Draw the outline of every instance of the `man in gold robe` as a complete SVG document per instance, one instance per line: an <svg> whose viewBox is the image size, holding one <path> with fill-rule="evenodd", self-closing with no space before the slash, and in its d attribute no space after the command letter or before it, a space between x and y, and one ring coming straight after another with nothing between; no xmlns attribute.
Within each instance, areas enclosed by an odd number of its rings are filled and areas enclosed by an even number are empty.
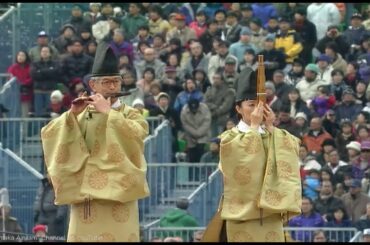
<svg viewBox="0 0 370 245"><path fill-rule="evenodd" d="M221 134L220 153L220 162L219 167L223 175L224 185L223 197L220 202L219 210L208 226L203 238L203 242L210 241L245 242L282 242L286 241L283 229L284 222L291 217L300 213L301 197L301 184L298 161L299 139L284 130L274 127L273 123L275 116L270 107L257 100L256 81L256 74L251 70L248 76L236 84L236 109L240 121L237 126Z"/></svg>
<svg viewBox="0 0 370 245"><path fill-rule="evenodd" d="M138 111L120 102L118 98L110 97L110 94L121 90L121 77L118 71L117 60L108 44L101 42L98 47L92 71L92 77L88 83L94 95L88 97L85 93L76 99L70 110L53 120L41 130L42 142L47 170L50 176L55 193L55 205L71 204L69 228L67 242L105 242L109 241L122 242L128 241L139 242L139 223L138 200L149 195L149 190L146 178L146 172L147 168L144 156L144 140L148 133L148 124Z"/></svg>

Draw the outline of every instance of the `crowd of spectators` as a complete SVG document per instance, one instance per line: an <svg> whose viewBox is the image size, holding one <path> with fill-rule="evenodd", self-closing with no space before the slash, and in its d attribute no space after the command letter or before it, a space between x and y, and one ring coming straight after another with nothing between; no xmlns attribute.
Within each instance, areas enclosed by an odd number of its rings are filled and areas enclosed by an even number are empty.
<svg viewBox="0 0 370 245"><path fill-rule="evenodd" d="M302 140L299 152L304 196L302 207L302 215L291 220L289 226L340 227L356 227L362 231L370 226L370 85L370 5L353 11L347 23L345 3L281 3L278 9L275 3L183 3L133 3L118 5L107 3L90 3L86 12L76 3L71 10L71 17L60 29L60 36L52 37L40 29L35 47L17 52L16 62L7 71L17 78L21 86L22 117L56 117L69 108L72 100L81 92L89 89L87 85L97 45L101 41L108 42L119 60L119 68L123 79L122 90L131 92L130 96L122 97L123 102L142 111L144 116L159 116L170 120L174 139L174 152L180 151L178 142L185 141L188 162L200 162L211 140L237 123L233 110L235 93L234 84L239 79L245 79L247 69L257 70L257 56L262 53L265 62L267 102L276 114L275 126L285 129ZM307 234L299 233L298 240L307 241Z"/></svg>

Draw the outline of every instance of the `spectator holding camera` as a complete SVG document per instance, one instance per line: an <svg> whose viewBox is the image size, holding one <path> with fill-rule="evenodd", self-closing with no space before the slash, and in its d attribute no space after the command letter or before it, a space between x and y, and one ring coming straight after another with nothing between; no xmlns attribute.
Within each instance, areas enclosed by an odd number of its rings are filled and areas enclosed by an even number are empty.
<svg viewBox="0 0 370 245"><path fill-rule="evenodd" d="M327 30L326 35L316 43L316 47L320 52L321 53L325 53L326 44L330 42L335 42L338 48L338 52L342 57L346 57L346 55L348 52L350 48L350 46L345 37L339 31L339 30L338 26L334 25L330 25Z"/></svg>

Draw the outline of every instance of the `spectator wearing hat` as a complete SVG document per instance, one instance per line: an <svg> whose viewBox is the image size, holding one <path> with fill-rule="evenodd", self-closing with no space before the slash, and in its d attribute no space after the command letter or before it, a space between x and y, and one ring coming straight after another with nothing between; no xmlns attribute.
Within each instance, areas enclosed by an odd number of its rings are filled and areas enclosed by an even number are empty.
<svg viewBox="0 0 370 245"><path fill-rule="evenodd" d="M218 165L220 158L219 159L220 149L220 138L215 137L215 138L210 139L209 144L209 150L202 155L200 161L202 163L217 163ZM216 168L212 166L208 166L204 168L203 167L202 175L201 173L202 180L204 180L210 176L215 169Z"/></svg>
<svg viewBox="0 0 370 245"><path fill-rule="evenodd" d="M61 65L62 72L64 80L64 83L69 87L70 82L75 78L81 78L81 79L86 75L90 73L92 68L93 63L93 59L89 56L83 52L82 40L77 38L72 40L72 53L67 56L66 57L63 61Z"/></svg>
<svg viewBox="0 0 370 245"><path fill-rule="evenodd" d="M343 35L346 39L351 48L351 52L362 49L361 48L361 40L362 36L366 33L365 27L362 25L363 17L360 13L353 13L351 17L350 24L351 24L343 33Z"/></svg>
<svg viewBox="0 0 370 245"><path fill-rule="evenodd" d="M176 3L172 3L165 2L161 3L162 14L163 18L169 21L170 17L171 14L176 13L178 12L178 8Z"/></svg>
<svg viewBox="0 0 370 245"><path fill-rule="evenodd" d="M89 3L89 11L85 12L83 15L86 21L90 22L91 25L94 25L97 21L97 20L101 15L100 11L102 6L102 4L100 3Z"/></svg>
<svg viewBox="0 0 370 245"><path fill-rule="evenodd" d="M307 8L307 19L313 23L316 27L317 35L318 40L322 39L325 35L326 29L331 25L339 25L340 23L340 13L338 9L334 3L311 3Z"/></svg>
<svg viewBox="0 0 370 245"><path fill-rule="evenodd" d="M322 120L319 116L315 116L311 118L309 130L308 133L304 135L302 141L307 147L309 152L313 152L314 154L318 154L322 152L323 148L322 146L323 142L327 139L332 139L332 136L327 132L325 130L322 125Z"/></svg>
<svg viewBox="0 0 370 245"><path fill-rule="evenodd" d="M185 16L181 14L177 14L175 18L176 22L176 28L168 32L167 31L166 38L168 43L171 39L176 38L180 39L182 47L186 47L184 46L192 39L196 39L196 35L195 31L187 26L186 25L185 20Z"/></svg>
<svg viewBox="0 0 370 245"><path fill-rule="evenodd" d="M137 109L144 118L150 117L149 116L149 110L145 108L145 105L143 100L139 98L137 98L133 101L132 106L133 108Z"/></svg>
<svg viewBox="0 0 370 245"><path fill-rule="evenodd" d="M318 196L320 189L320 171L314 168L313 168L309 170L308 170L303 181L303 195L310 198L314 201L318 198Z"/></svg>
<svg viewBox="0 0 370 245"><path fill-rule="evenodd" d="M134 38L137 34L139 27L144 25L148 25L148 20L142 15L140 13L141 10L140 3L130 3L129 8L129 12L122 22L122 26L125 31L125 35L128 41Z"/></svg>
<svg viewBox="0 0 370 245"><path fill-rule="evenodd" d="M342 56L338 53L338 49L337 45L333 42L326 43L325 54L331 58L332 64L333 69L338 69L342 71L343 71L344 74L347 70L347 63Z"/></svg>
<svg viewBox="0 0 370 245"><path fill-rule="evenodd" d="M344 75L342 71L336 69L331 72L331 83L329 86L330 93L335 96L336 104L338 104L340 103L342 99L343 91L349 88L345 83L343 79L344 77Z"/></svg>
<svg viewBox="0 0 370 245"><path fill-rule="evenodd" d="M50 98L50 102L48 106L47 111L49 113L49 117L50 117L53 119L59 116L63 113L69 109L64 105L64 96L60 90L55 90L51 93Z"/></svg>
<svg viewBox="0 0 370 245"><path fill-rule="evenodd" d="M299 91L302 99L303 101L308 102L313 99L317 92L317 88L321 85L325 85L325 84L321 79L320 81L319 73L319 69L317 65L313 63L309 64L305 67L304 76L296 85L296 87Z"/></svg>
<svg viewBox="0 0 370 245"><path fill-rule="evenodd" d="M258 16L261 21L262 21L262 25L265 25L268 21L268 19L272 16L278 16L277 11L273 3L253 3L252 6L254 16Z"/></svg>
<svg viewBox="0 0 370 245"><path fill-rule="evenodd" d="M185 76L187 75L191 75L195 69L201 69L207 73L208 71L209 57L204 54L202 45L200 42L196 41L197 42L193 42L190 46L190 58L185 64L183 69L184 71Z"/></svg>
<svg viewBox="0 0 370 245"><path fill-rule="evenodd" d="M332 64L331 66L332 61L331 57L325 54L322 54L317 58L316 63L319 69L319 77L322 82L326 85L330 85L331 79L331 73L333 70Z"/></svg>
<svg viewBox="0 0 370 245"><path fill-rule="evenodd" d="M269 34L264 38L263 43L263 48L261 52L257 54L259 55L263 55L264 56L264 60L266 80L272 80L274 72L279 69L282 70L284 69L286 65L285 58L285 54L279 50L276 49L274 45L275 39L273 35Z"/></svg>
<svg viewBox="0 0 370 245"><path fill-rule="evenodd" d="M209 139L209 130L211 126L212 115L208 107L205 103L201 102L198 99L190 98L187 103L181 110L181 116L180 116L185 135L184 138L187 142L187 146L188 158L189 162L200 162L200 159L204 152L204 148ZM189 176L192 181L199 180L199 169L195 169L196 171L191 171Z"/></svg>
<svg viewBox="0 0 370 245"><path fill-rule="evenodd" d="M211 136L216 137L222 132L225 126L234 102L235 93L234 89L229 87L227 83L224 80L224 76L220 73L215 73L213 77L213 84L207 90L204 96L204 102L208 107L211 113L212 118L211 129Z"/></svg>
<svg viewBox="0 0 370 245"><path fill-rule="evenodd" d="M226 20L226 24L225 28L222 29L222 36L226 37L225 38L224 40L228 41L230 43L234 43L238 41L240 37L240 33L242 29L238 22L238 17L236 13L232 11L229 11L227 14Z"/></svg>
<svg viewBox="0 0 370 245"><path fill-rule="evenodd" d="M366 228L368 229L364 229L363 232L362 237L362 241L366 243L369 242L370 242L370 228Z"/></svg>
<svg viewBox="0 0 370 245"><path fill-rule="evenodd" d="M253 17L253 10L252 6L249 3L245 3L241 5L241 18L239 22L239 24L243 27L249 27L249 24L251 20Z"/></svg>
<svg viewBox="0 0 370 245"><path fill-rule="evenodd" d="M237 70L238 64L238 58L233 55L229 52L229 42L220 40L219 43L217 51L216 49L217 54L212 56L211 57L209 61L208 70L208 76L212 85L213 81L212 79L215 72L219 70L220 66L221 68L225 67L225 63L226 59L230 57L236 61L236 65L235 70Z"/></svg>
<svg viewBox="0 0 370 245"><path fill-rule="evenodd" d="M243 61L243 57L245 52L247 49L252 49L256 54L259 50L251 41L252 34L251 30L247 27L243 27L240 33L240 37L238 42L234 42L233 45L232 43L229 50L231 55L237 57L239 63Z"/></svg>
<svg viewBox="0 0 370 245"><path fill-rule="evenodd" d="M93 37L91 28L85 27L84 26L81 30L81 32L79 38L81 39L83 47L84 47L84 51L87 55L89 53L88 46L91 42L96 42L94 37Z"/></svg>
<svg viewBox="0 0 370 245"><path fill-rule="evenodd" d="M235 83L238 78L239 78L239 74L237 71L237 62L231 57L227 57L225 61L225 66L218 69L217 72L221 73L225 81L229 88L234 88Z"/></svg>
<svg viewBox="0 0 370 245"><path fill-rule="evenodd" d="M299 138L302 139L303 135L307 133L308 131L308 120L306 114L303 112L298 112L295 116L294 118L297 126L298 126L299 130Z"/></svg>
<svg viewBox="0 0 370 245"><path fill-rule="evenodd" d="M87 21L84 17L83 14L81 5L77 4L74 4L72 7L71 11L71 15L70 19L64 24L71 24L74 28L76 32L76 36L79 36L81 32L82 27L86 27L91 28L92 23Z"/></svg>
<svg viewBox="0 0 370 245"><path fill-rule="evenodd" d="M49 38L48 34L44 31L40 31L38 34L37 43L37 45L32 47L28 52L30 59L32 63L37 62L41 60L40 52L42 47L47 46L50 48L51 52L51 56L53 60L57 60L59 55L59 53L57 49L55 48L53 44L49 43Z"/></svg>
<svg viewBox="0 0 370 245"><path fill-rule="evenodd" d="M169 29L170 29L170 25L167 20L163 19L163 14L162 7L158 5L153 5L149 7L149 31L150 35L154 36L156 34L160 34L165 36Z"/></svg>
<svg viewBox="0 0 370 245"><path fill-rule="evenodd" d="M306 145L302 144L301 143L299 150L299 162L301 174L301 179L304 179L307 174L308 174L310 170L314 169L318 171L320 171L320 170L322 167L319 162L315 159L315 156L311 153L309 153ZM301 116L297 114L298 118L299 117Z"/></svg>
<svg viewBox="0 0 370 245"><path fill-rule="evenodd" d="M60 54L66 53L67 52L66 49L67 43L69 40L70 42L72 38L76 36L76 32L74 26L71 24L67 24L63 26L60 31L60 36L51 42L53 44Z"/></svg>
<svg viewBox="0 0 370 245"><path fill-rule="evenodd" d="M222 30L218 29L218 25L217 21L213 20L209 20L208 25L208 27L199 38L199 40L203 47L204 52L207 56L212 50L212 43L214 38L217 37L221 37L221 31Z"/></svg>
<svg viewBox="0 0 370 245"><path fill-rule="evenodd" d="M288 71L294 59L297 58L303 49L302 43L301 39L299 35L295 30L291 28L291 24L288 18L283 16L283 17L279 18L279 30L276 35L275 42L275 48L284 52L286 59L285 59L287 64L291 64L288 66L286 68Z"/></svg>
<svg viewBox="0 0 370 245"><path fill-rule="evenodd" d="M355 141L352 141L346 145L346 148L348 156L348 162L350 165L357 161L360 156L361 150L361 144L359 142Z"/></svg>
<svg viewBox="0 0 370 245"><path fill-rule="evenodd" d="M349 214L350 220L354 223L360 220L360 217L365 214L366 214L366 207L367 205L370 201L370 197L366 194L361 191L361 185L362 187L361 181L357 179L353 179L350 186L349 193L344 194L341 198L343 202L347 212Z"/></svg>
<svg viewBox="0 0 370 245"><path fill-rule="evenodd" d="M160 92L157 97L157 106L149 110L149 114L150 116L161 117L170 121L170 123L172 130L172 135L174 138L175 143L177 140L177 133L181 128L181 123L179 115L176 112L170 104L170 97L167 93L163 92Z"/></svg>
<svg viewBox="0 0 370 245"><path fill-rule="evenodd" d="M199 39L202 34L206 31L208 27L207 24L207 17L204 10L198 10L195 17L195 21L194 21L189 24L189 28L193 29L195 31L196 35L197 38Z"/></svg>
<svg viewBox="0 0 370 245"><path fill-rule="evenodd" d="M362 109L362 105L361 104L357 104L355 100L355 96L354 91L350 88L348 88L344 90L342 95L342 99L339 105L337 105L334 109L336 113L336 118L337 122L339 122L343 119L349 119L350 121L354 121L359 113L360 113Z"/></svg>
<svg viewBox="0 0 370 245"><path fill-rule="evenodd" d="M34 235L38 242L42 242L46 240L47 238L47 236L48 226L40 224L36 225L32 228L32 231Z"/></svg>
<svg viewBox="0 0 370 245"><path fill-rule="evenodd" d="M330 25L327 29L327 31L324 37L318 39L318 41L315 46L317 50L321 53L325 53L326 44L330 42L335 42L337 45L338 49L338 53L343 57L348 57L346 56L350 49L350 46L346 39L339 31L338 26L334 25Z"/></svg>
<svg viewBox="0 0 370 245"><path fill-rule="evenodd" d="M292 68L287 74L284 79L286 83L294 86L302 79L304 75L304 71L305 63L302 59L298 58L294 59L292 64Z"/></svg>
<svg viewBox="0 0 370 245"><path fill-rule="evenodd" d="M263 29L261 20L258 18L252 18L250 21L249 26L251 33L250 38L250 42L256 46L257 52L263 49L263 40L265 39L267 32Z"/></svg>
<svg viewBox="0 0 370 245"><path fill-rule="evenodd" d="M307 15L306 8L302 6L298 6L293 12L293 21L292 26L295 31L300 35L302 43L303 49L299 56L301 58L307 63L309 63L313 61L312 51L317 41L317 36L316 27L312 22L307 19Z"/></svg>

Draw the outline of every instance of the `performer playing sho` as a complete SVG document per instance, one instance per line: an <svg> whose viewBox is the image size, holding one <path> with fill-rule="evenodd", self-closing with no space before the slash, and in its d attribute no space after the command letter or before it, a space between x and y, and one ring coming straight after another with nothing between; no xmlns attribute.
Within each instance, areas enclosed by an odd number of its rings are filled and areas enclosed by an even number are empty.
<svg viewBox="0 0 370 245"><path fill-rule="evenodd" d="M301 184L298 161L299 139L284 130L274 127L273 123L275 119L274 113L268 105L264 103L264 89L257 91L257 80L261 81L264 88L264 73L264 69L259 66L258 78L252 69L241 71L245 74L235 83L236 97L236 109L240 121L237 126L221 134L220 153L220 162L219 167L223 175L224 189L218 212L209 224L202 241L253 242L281 242L285 241L283 226L287 219L300 213L301 199ZM263 65L263 55L262 60L259 65Z"/></svg>
<svg viewBox="0 0 370 245"><path fill-rule="evenodd" d="M67 242L84 241L82 242L107 241L123 242L127 241L139 242L139 226L138 199L143 198L149 195L149 190L146 178L146 162L143 154L144 150L144 145L143 141L148 134L148 124L138 111L120 102L119 98L110 97L110 94L120 92L121 88L121 77L118 71L117 60L107 43L101 42L98 46L92 72L92 77L88 83L94 95L89 96L85 93L75 100L70 110L53 120L41 129L42 142L47 170L50 175L55 192L55 204L60 205L67 204L71 205L68 237Z"/></svg>

